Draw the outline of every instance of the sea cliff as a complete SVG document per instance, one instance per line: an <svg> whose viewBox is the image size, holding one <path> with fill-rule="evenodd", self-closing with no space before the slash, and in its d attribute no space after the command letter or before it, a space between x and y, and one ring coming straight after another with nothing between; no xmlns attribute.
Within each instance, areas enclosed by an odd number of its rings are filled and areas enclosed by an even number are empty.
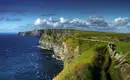
<svg viewBox="0 0 130 80"><path fill-rule="evenodd" d="M129 34L110 33L98 32L93 32L74 30L52 30L48 29L50 30L43 30L41 37L39 41L40 45L41 48L49 50L53 50L54 54L53 56L58 60L62 60L64 63L64 68L55 78L54 76L54 80L130 80L130 74L129 53L130 49L127 49L127 47L130 47L130 43L128 42L122 42L122 39L126 41L125 39L128 38ZM124 50L125 48L125 52Z"/></svg>

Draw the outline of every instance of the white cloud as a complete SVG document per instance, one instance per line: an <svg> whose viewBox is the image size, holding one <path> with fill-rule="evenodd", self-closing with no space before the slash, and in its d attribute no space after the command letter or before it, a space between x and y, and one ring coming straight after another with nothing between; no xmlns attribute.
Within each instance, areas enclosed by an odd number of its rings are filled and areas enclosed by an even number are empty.
<svg viewBox="0 0 130 80"><path fill-rule="evenodd" d="M84 20L81 20L77 18L73 19L69 22L72 24L79 25L86 25L87 26L88 25L88 21Z"/></svg>
<svg viewBox="0 0 130 80"><path fill-rule="evenodd" d="M51 18L50 16L49 21L52 21L52 17Z"/></svg>
<svg viewBox="0 0 130 80"><path fill-rule="evenodd" d="M125 26L130 27L130 23L129 23Z"/></svg>
<svg viewBox="0 0 130 80"><path fill-rule="evenodd" d="M62 17L61 16L59 20L53 19L51 17L48 19L43 19L43 20L39 18L35 20L37 21L34 22L34 25L40 28L67 28L82 29L91 30L106 31L115 31L124 29L128 29L125 27L130 27L130 22L129 18L117 18L113 21L115 22L109 22L102 17L89 17L88 20L82 20L77 18L71 19L66 19Z"/></svg>
<svg viewBox="0 0 130 80"><path fill-rule="evenodd" d="M61 28L64 26L59 22L55 22L53 25L54 28L58 27Z"/></svg>
<svg viewBox="0 0 130 80"><path fill-rule="evenodd" d="M45 19L44 20L40 20L39 18L36 20L34 25L39 26L37 25L44 27L49 27L47 26L54 28L52 27L57 28L55 27L64 28L69 28L82 27L86 27L86 28L91 26L95 26L106 27L108 25L107 21L106 23L104 19L101 19L97 17L92 17L87 20L82 20L77 18L69 20L62 17L60 19L56 21L56 20L51 19L53 18L49 18L49 20Z"/></svg>
<svg viewBox="0 0 130 80"><path fill-rule="evenodd" d="M126 17L124 18L117 18L115 19L115 23L126 23L130 22L130 20Z"/></svg>
<svg viewBox="0 0 130 80"><path fill-rule="evenodd" d="M130 19L126 17L122 18L117 18L115 19L115 23L114 27L118 28L116 29L122 29L120 30L125 29L127 29L130 25Z"/></svg>
<svg viewBox="0 0 130 80"><path fill-rule="evenodd" d="M60 23L62 23L63 24L68 22L69 21L64 19L66 18L61 17L60 19Z"/></svg>
<svg viewBox="0 0 130 80"><path fill-rule="evenodd" d="M103 27L108 27L108 22L103 19L105 18L101 17L94 17L90 16L88 20L88 25L90 26Z"/></svg>
<svg viewBox="0 0 130 80"><path fill-rule="evenodd" d="M39 18L38 17L34 23L34 25L40 25L41 23L41 19Z"/></svg>

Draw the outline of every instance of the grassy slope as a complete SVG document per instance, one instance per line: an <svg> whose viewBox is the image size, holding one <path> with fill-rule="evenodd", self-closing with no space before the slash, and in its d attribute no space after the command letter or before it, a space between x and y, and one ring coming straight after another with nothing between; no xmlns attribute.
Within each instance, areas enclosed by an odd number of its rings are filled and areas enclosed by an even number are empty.
<svg viewBox="0 0 130 80"><path fill-rule="evenodd" d="M89 67L93 58L95 51L94 53L95 48L99 46L103 46L107 44L105 43L93 41L87 41L79 40L79 44L80 42L79 46L83 48L80 49L80 52L81 56L76 57L73 61L69 63L65 63L65 65L64 70L54 79L57 80L87 80L85 79L89 80L92 80L92 73L89 68L91 67Z"/></svg>
<svg viewBox="0 0 130 80"><path fill-rule="evenodd" d="M117 52L122 53L120 54L125 54L130 51L130 34L117 33L113 33L101 32L85 31L74 31L75 35L74 36L81 38L90 38L96 40L94 39L99 40L114 42L116 44L116 48ZM130 62L130 57L128 57L127 58Z"/></svg>
<svg viewBox="0 0 130 80"><path fill-rule="evenodd" d="M117 45L117 49L122 52L126 52L130 50L129 49L128 47L130 47L130 43L123 41L125 42L119 40L129 40L130 42L130 34L117 33L113 33L99 32L92 32L88 31L90 32L86 31L75 31L75 36L83 38L90 38L100 40L111 41L116 43Z"/></svg>
<svg viewBox="0 0 130 80"><path fill-rule="evenodd" d="M65 63L64 61L65 65L63 71L53 79L56 80L92 80L94 79L93 76L95 72L93 68L94 62L95 61L96 63L95 56L96 54L97 56L95 49L100 47L105 46L109 43L105 42L95 41L86 40L82 40L81 38L97 40L99 40L113 42L117 45L116 46L118 52L122 52L122 54L124 54L129 51L130 51L130 42L129 42L125 40L130 40L130 34L111 33L101 32L81 31L75 30L71 30L71 36L69 35L71 37L66 36L64 37L64 41L66 42L70 49L70 52L74 47L78 45L79 46L80 54L80 56L76 57L72 62L68 63L66 59ZM118 70L114 69L115 62L113 61L111 66L110 67L110 74L113 80L121 80ZM102 80L107 80L106 76L104 72L105 72L105 67L109 62L107 58L108 58L109 54L108 55L105 51L103 55L102 53L102 57L104 57L104 63L101 68L104 69L101 73L102 73L101 76ZM75 54L71 52L69 54L69 56L75 56L79 55L79 54ZM130 57L127 57L127 60L130 60ZM80 39L76 39L72 38L75 37ZM58 30L56 31L60 31L62 30ZM112 76L115 75L116 73L116 76ZM73 37L72 36L73 34Z"/></svg>

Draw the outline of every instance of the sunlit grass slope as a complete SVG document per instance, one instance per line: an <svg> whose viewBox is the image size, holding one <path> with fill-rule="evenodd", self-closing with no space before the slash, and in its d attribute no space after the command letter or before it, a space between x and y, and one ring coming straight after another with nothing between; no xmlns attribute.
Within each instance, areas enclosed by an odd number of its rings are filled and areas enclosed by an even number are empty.
<svg viewBox="0 0 130 80"><path fill-rule="evenodd" d="M56 42L64 41L67 45L69 47L69 51L68 55L71 59L72 58L70 62L67 58L64 62L64 69L53 79L56 80L109 80L108 74L108 72L112 79L113 80L121 80L120 74L119 71L114 68L114 66L115 64L113 60L110 67L109 65L110 65L109 56L110 56L106 48L108 43L111 42L115 43L116 45L116 51L120 53L119 54L125 55L126 53L130 51L130 34L118 33L97 32L89 31L71 30L70 30L53 29L55 30L45 30L47 31L46 33L51 36L55 43ZM72 50L76 48L76 46L79 46L79 54L75 54ZM130 57L129 55L125 58L129 61L130 61ZM108 65L110 68L109 71L107 71ZM115 74L116 74L116 76L112 76Z"/></svg>

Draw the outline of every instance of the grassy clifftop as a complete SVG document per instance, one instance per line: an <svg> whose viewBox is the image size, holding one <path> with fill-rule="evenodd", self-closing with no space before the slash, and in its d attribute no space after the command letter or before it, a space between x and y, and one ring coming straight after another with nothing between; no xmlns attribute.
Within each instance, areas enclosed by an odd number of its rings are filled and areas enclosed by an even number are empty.
<svg viewBox="0 0 130 80"><path fill-rule="evenodd" d="M92 65L93 67L92 63L94 64L96 58L95 59L94 56L96 57L95 55L95 50L97 49L96 47L100 48L102 45L103 47L107 44L105 43L93 41L82 41L81 39L79 47L83 47L84 48L80 48L80 55L72 60L72 61L68 63L69 62L66 62L63 70L57 77L56 76L54 80L87 80L85 79L89 80L93 80L94 78L93 74L95 69L91 69L93 68ZM103 49L105 49L104 47ZM84 44L85 43L87 44Z"/></svg>
<svg viewBox="0 0 130 80"><path fill-rule="evenodd" d="M48 30L40 30L44 33L43 36L45 37L41 37L40 41L45 40L50 42L50 41L61 46L63 45L60 45L64 42L65 43L67 47L67 51L69 51L63 56L67 56L64 60L64 69L53 79L56 80L126 80L128 79L123 79L122 75L121 77L121 72L119 68L116 68L114 67L121 62L116 61L114 58L110 58L110 54L108 51L107 46L109 42L111 42L115 43L116 47L116 53L120 55L126 55L125 58L129 64L130 58L128 53L127 56L126 53L130 51L130 34L113 33L99 32L84 31L76 30L62 30L58 29L54 30L50 29ZM128 73L130 73L129 71Z"/></svg>

